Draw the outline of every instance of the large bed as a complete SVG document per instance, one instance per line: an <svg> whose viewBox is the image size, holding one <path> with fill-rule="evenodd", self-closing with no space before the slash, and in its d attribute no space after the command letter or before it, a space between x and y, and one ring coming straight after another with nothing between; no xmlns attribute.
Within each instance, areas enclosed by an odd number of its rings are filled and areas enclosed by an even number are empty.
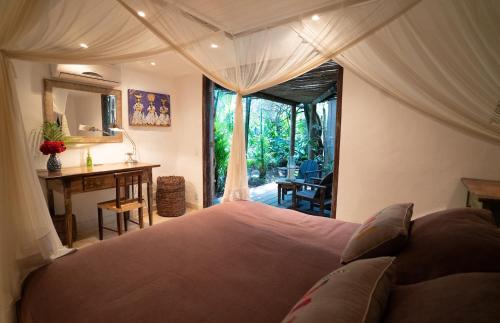
<svg viewBox="0 0 500 323"><path fill-rule="evenodd" d="M162 223L146 229L129 233L80 250L34 272L25 283L23 298L19 308L20 322L261 322L280 322L305 292L319 279L340 266L340 256L350 237L359 225L332 219L307 215L252 202L232 202L210 208Z"/></svg>

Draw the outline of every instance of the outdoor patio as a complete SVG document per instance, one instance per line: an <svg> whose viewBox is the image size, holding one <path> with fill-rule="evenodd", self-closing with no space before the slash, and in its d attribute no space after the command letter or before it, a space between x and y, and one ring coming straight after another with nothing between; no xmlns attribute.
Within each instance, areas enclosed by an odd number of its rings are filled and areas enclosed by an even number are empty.
<svg viewBox="0 0 500 323"><path fill-rule="evenodd" d="M282 199L280 204L278 204L277 186L276 182L273 182L256 187L250 188L250 197L252 201L258 202L281 208L291 208L292 202L292 192L288 192L285 196L284 200ZM309 208L309 203L305 202L301 202L301 207L299 211L306 213L310 213ZM222 198L218 198L213 200L213 204L219 204ZM325 210L325 216L329 216L330 213L329 210ZM317 211L317 208L314 209Z"/></svg>

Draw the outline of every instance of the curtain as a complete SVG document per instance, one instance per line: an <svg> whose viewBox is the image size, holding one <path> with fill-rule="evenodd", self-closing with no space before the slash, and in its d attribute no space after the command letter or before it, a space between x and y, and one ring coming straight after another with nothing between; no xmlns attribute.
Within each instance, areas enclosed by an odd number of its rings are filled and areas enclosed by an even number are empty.
<svg viewBox="0 0 500 323"><path fill-rule="evenodd" d="M13 80L14 72L8 57L43 61L76 63L107 62L118 62L154 54L169 49L148 31L140 28L135 19L116 2L104 1L39 1L17 0L15 1L0 1L0 11L2 15L0 22L0 159L2 163L0 170L0 194L1 198L0 231L0 322L15 322L15 303L20 295L22 281L33 270L71 251L62 245L53 226L28 145ZM82 41L94 45L87 51L82 51L79 45ZM110 14L115 18L107 19ZM86 18L80 20L80 15Z"/></svg>
<svg viewBox="0 0 500 323"><path fill-rule="evenodd" d="M12 87L13 82L9 63L4 54L0 50L0 159L2 163L0 170L0 194L2 201L0 228L0 314L0 322L11 321L14 316L13 303L20 292L20 283L27 275L31 271L55 258L71 251L63 247L54 229L33 163L25 135L20 109L15 91Z"/></svg>
<svg viewBox="0 0 500 323"><path fill-rule="evenodd" d="M200 69L206 75L214 81L238 94L234 124L234 130L223 201L249 200L244 142L239 138L244 132L241 96L252 93L288 80L300 75L332 58L338 52L360 41L419 2L418 0L332 1L292 1L288 3L281 1L276 2L248 0L239 2L237 7L222 0L211 1L209 7L203 8L203 2L193 1L117 0L133 15L142 10L146 17L137 17L144 26ZM254 27L248 31L247 19L251 20ZM283 18L283 9L293 16ZM204 15L203 9L209 10L211 18ZM268 8L278 4L279 8ZM249 11L249 6L257 10ZM265 6L266 10L258 9Z"/></svg>
<svg viewBox="0 0 500 323"><path fill-rule="evenodd" d="M363 41L335 56L335 60L358 75L366 81L411 107L459 130L498 143L500 139L500 5L499 1L493 0L476 1L470 0L440 1L425 1L397 20L387 25Z"/></svg>

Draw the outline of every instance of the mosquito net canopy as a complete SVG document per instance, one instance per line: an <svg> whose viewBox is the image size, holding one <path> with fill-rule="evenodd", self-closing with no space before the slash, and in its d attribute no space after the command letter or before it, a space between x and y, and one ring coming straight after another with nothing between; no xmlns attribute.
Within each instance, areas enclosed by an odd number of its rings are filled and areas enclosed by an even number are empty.
<svg viewBox="0 0 500 323"><path fill-rule="evenodd" d="M168 51L176 51L214 81L237 93L237 104L224 201L248 199L248 191L241 96L252 93L291 79L332 59L405 104L443 122L490 141L500 142L500 106L500 2L493 0L375 0L134 0L0 0L0 155L2 160L0 190L3 199L0 226L1 251L0 304L5 321L13 317L13 303L19 295L20 284L29 272L53 258L68 252L61 244L55 233L30 157L21 118L13 81L14 73L10 63L11 58L60 63L117 63L142 59Z"/></svg>

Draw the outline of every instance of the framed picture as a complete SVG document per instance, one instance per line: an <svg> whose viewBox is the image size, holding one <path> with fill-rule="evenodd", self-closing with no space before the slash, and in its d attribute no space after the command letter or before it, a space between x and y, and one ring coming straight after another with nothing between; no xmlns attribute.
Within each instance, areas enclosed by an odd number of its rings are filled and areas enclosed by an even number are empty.
<svg viewBox="0 0 500 323"><path fill-rule="evenodd" d="M155 93L146 91L132 89L128 89L128 106L129 126L144 126L167 127L171 125L171 113L170 96L166 94Z"/></svg>

